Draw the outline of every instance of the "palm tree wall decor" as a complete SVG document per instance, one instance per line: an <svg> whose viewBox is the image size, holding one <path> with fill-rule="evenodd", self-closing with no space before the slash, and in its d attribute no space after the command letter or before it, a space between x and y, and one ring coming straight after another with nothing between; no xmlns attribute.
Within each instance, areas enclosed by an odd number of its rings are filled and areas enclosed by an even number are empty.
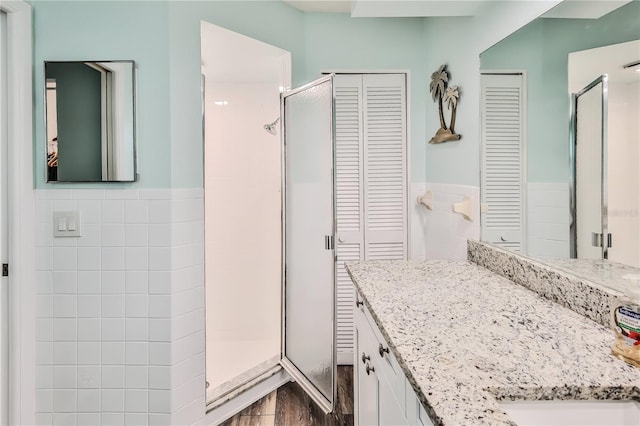
<svg viewBox="0 0 640 426"><path fill-rule="evenodd" d="M430 91L433 101L437 102L439 111L440 127L436 133L429 142L431 144L441 143L460 139L461 135L455 133L454 129L456 118L456 111L458 100L460 96L460 90L458 86L448 86L449 78L445 65L441 65L431 76ZM451 117L450 126L447 126L444 116L443 107L443 103L446 103L447 109L451 109Z"/></svg>

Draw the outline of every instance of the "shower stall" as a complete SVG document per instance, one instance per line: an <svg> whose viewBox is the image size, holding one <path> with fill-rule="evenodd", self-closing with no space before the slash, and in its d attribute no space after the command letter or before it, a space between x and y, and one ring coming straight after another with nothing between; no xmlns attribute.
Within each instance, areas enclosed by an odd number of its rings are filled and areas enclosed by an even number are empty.
<svg viewBox="0 0 640 426"><path fill-rule="evenodd" d="M290 56L288 52L204 22L202 27L203 63L205 230L206 361L207 409L214 421L220 421L292 378L327 412L332 411L336 393L336 299L333 237L334 233L334 91L332 74L290 91Z"/></svg>
<svg viewBox="0 0 640 426"><path fill-rule="evenodd" d="M353 364L353 318L354 288L344 268L345 261L407 259L407 175L406 170L407 134L406 73L330 74L290 90L290 53L211 24L202 23L202 50L204 83L206 356L207 410L213 421L222 421L289 380L295 380L325 413L334 410L337 364Z"/></svg>
<svg viewBox="0 0 640 426"><path fill-rule="evenodd" d="M571 133L572 137L571 150L572 182L571 257L589 259L606 259L632 266L640 267L640 161L640 73L624 62L601 75L572 95ZM640 51L640 42L628 42L631 53ZM617 49L622 49L623 45L613 45ZM640 62L635 66L640 70Z"/></svg>
<svg viewBox="0 0 640 426"><path fill-rule="evenodd" d="M281 310L281 178L280 137L276 134L279 123L273 123L271 130L263 128L263 123L272 123L280 114L280 93L290 86L290 54L286 51L204 21L201 26L204 123L205 268L206 318L206 367L207 403L225 401L257 379L272 376L280 358Z"/></svg>

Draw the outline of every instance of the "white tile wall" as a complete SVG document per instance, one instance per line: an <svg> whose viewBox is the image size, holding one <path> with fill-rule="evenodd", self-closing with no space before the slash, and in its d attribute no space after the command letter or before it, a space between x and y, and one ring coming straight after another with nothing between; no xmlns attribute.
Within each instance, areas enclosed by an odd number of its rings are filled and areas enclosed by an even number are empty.
<svg viewBox="0 0 640 426"><path fill-rule="evenodd" d="M36 419L39 425L151 425L170 424L172 351L172 338L173 256L180 258L179 264L197 267L202 258L202 242L188 240L173 248L171 237L173 210L183 199L188 201L177 211L180 227L196 220L195 231L200 217L201 191L135 190L57 190L37 190L36 309ZM194 318L204 309L195 297L202 282L180 283L180 318L178 328L191 336L191 342L202 336L203 318L199 328L193 325ZM78 238L53 238L52 212L60 210L80 210L82 235ZM193 342L194 356L202 350L202 345ZM184 275L197 280L199 274ZM188 310L190 302L194 304L192 313ZM189 354L185 346L180 353Z"/></svg>
<svg viewBox="0 0 640 426"><path fill-rule="evenodd" d="M204 256L202 190L37 190L38 231L47 235L39 235L37 245L37 370L37 424L108 425L177 425L208 424L205 413ZM466 257L466 238L477 238L479 227L450 212L450 204L465 195L478 198L478 189L451 185L413 184L410 189L412 202L429 187L435 194L436 208L431 212L416 204L410 211L412 257L418 259L432 257ZM83 236L65 240L52 238L52 212L58 209L81 211Z"/></svg>
<svg viewBox="0 0 640 426"><path fill-rule="evenodd" d="M420 234L424 239L424 253L422 258L431 259L466 259L466 245L467 239L479 239L480 233L480 221L477 212L479 208L479 187L436 183L412 184L412 197L409 201L413 212L412 224L413 246L420 247ZM471 198L474 208L474 221L469 221L461 215L452 211L452 205L462 201L465 196ZM417 198L429 190L433 193L433 210L428 210L425 206L417 204Z"/></svg>
<svg viewBox="0 0 640 426"><path fill-rule="evenodd" d="M205 377L204 292L204 208L202 191L198 190L174 191L172 199L172 228L170 308L171 312L171 341L170 350L171 370L160 367L153 372L153 384L159 388L164 388L169 381L171 389L171 400L169 404L172 413L171 424L192 424L204 416Z"/></svg>
<svg viewBox="0 0 640 426"><path fill-rule="evenodd" d="M570 222L569 211L569 187L567 183L537 183L529 182L527 186L527 253L532 256L543 257L569 257L570 248L569 237Z"/></svg>

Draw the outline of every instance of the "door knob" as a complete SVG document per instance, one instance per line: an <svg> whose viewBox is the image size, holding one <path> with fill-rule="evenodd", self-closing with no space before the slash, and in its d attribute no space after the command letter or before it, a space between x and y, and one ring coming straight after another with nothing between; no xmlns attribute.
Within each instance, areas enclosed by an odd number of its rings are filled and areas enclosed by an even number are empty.
<svg viewBox="0 0 640 426"><path fill-rule="evenodd" d="M368 364L367 364L365 369L368 376L371 372L375 372L375 368L371 366Z"/></svg>
<svg viewBox="0 0 640 426"><path fill-rule="evenodd" d="M365 362L371 359L369 355L368 357L363 351L362 356L361 358L364 365L365 364L367 363Z"/></svg>
<svg viewBox="0 0 640 426"><path fill-rule="evenodd" d="M385 347L381 344L379 344L379 348L378 348L380 356L383 357L385 353L389 354L389 348L383 348Z"/></svg>

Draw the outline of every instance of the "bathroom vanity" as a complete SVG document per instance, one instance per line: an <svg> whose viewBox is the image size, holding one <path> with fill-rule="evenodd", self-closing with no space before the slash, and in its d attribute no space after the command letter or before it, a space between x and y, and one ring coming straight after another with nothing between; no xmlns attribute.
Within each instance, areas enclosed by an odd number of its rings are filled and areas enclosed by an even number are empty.
<svg viewBox="0 0 640 426"><path fill-rule="evenodd" d="M356 288L356 307L354 313L356 332L355 386L356 424L365 425L433 424L440 425L521 425L509 415L509 401L597 401L595 412L605 403L617 413L634 425L640 418L640 371L613 357L609 351L614 338L613 331L596 321L607 317L609 309L625 297L622 293L517 255L476 242L469 242L469 258L474 261L437 260L423 261L374 261L348 264L347 268ZM557 280L562 281L563 291L555 292L549 290L558 284ZM529 412L544 412L547 406L534 406ZM576 312L591 309L592 318Z"/></svg>

